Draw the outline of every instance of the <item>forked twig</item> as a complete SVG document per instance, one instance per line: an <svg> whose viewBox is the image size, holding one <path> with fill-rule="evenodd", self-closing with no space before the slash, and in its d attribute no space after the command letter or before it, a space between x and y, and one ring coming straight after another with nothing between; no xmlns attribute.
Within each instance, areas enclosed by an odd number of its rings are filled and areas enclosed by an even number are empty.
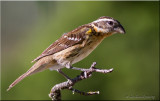
<svg viewBox="0 0 160 101"><path fill-rule="evenodd" d="M95 68L96 62L93 62L93 63L89 69L85 69L87 70L85 72L81 72L81 74L74 78L70 80L57 84L52 88L50 93L49 96L52 100L52 101L61 100L61 90L66 89L70 90L74 93L72 94L77 93L79 93L81 95L86 95L84 96L99 94L99 91L91 92L83 92L76 89L72 88L76 82L77 83L79 81L84 80L82 79L86 79L90 77L91 77L93 72L98 72L107 74L105 73L109 73L113 71L113 67L112 69L99 69Z"/></svg>

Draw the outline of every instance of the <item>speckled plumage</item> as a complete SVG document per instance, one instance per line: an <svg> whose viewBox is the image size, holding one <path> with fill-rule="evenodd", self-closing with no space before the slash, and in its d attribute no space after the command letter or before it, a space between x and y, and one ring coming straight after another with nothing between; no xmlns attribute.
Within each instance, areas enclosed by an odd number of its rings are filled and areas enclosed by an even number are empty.
<svg viewBox="0 0 160 101"><path fill-rule="evenodd" d="M29 70L18 78L9 86L8 90L10 89L23 79L28 76L35 73L42 71L49 68L50 69L54 70L66 67L69 68L75 63L80 61L86 57L101 43L103 39L115 33L125 33L125 31L121 24L116 20L113 19L113 18L105 16L103 16L98 19L88 24L83 25L77 28L70 32L64 34L57 40L52 44L35 59L31 62L36 62Z"/></svg>

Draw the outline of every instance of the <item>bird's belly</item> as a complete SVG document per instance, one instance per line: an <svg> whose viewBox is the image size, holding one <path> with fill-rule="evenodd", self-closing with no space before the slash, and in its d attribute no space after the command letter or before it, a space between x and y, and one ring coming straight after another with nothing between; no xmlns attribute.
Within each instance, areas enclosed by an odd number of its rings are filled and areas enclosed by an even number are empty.
<svg viewBox="0 0 160 101"><path fill-rule="evenodd" d="M79 52L74 58L72 62L72 64L76 63L87 57L95 48L93 49L84 49Z"/></svg>
<svg viewBox="0 0 160 101"><path fill-rule="evenodd" d="M54 58L57 62L59 64L56 64L51 67L50 66L50 70L54 70L59 69L65 67L66 64L69 63L73 64L78 62L80 61L89 55L97 46L98 45L93 45L95 46L90 47L92 46L88 46L84 48L76 47L78 48L72 49L72 48L67 50L66 52L65 50L62 52L54 54Z"/></svg>
<svg viewBox="0 0 160 101"><path fill-rule="evenodd" d="M56 60L59 65L60 63L60 65L65 67L68 63L71 65L80 61L86 57L100 44L103 39L102 38L100 39L94 38L96 39L89 42L83 46L78 44L74 46L68 48L60 52L54 54L53 56L54 60Z"/></svg>
<svg viewBox="0 0 160 101"><path fill-rule="evenodd" d="M72 64L76 63L87 57L101 42L93 42L93 43L86 45L75 57L72 62ZM100 41L102 41L101 39Z"/></svg>

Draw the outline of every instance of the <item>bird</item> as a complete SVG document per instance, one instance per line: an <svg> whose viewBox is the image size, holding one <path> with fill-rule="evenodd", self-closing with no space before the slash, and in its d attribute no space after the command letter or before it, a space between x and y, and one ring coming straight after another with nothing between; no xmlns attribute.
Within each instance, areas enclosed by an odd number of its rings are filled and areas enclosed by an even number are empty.
<svg viewBox="0 0 160 101"><path fill-rule="evenodd" d="M53 43L46 49L36 58L31 62L35 62L35 64L26 72L19 77L11 84L7 90L8 91L18 83L26 77L31 75L42 71L48 69L52 70L56 70L63 75L68 79L70 78L60 70L66 67L66 68L71 69L79 70L83 71L83 69L71 66L74 64L82 60L90 54L105 38L117 33L121 34L125 34L125 30L118 20L108 16L101 16L96 20L90 23L82 25L71 31L67 33L65 33L57 40Z"/></svg>

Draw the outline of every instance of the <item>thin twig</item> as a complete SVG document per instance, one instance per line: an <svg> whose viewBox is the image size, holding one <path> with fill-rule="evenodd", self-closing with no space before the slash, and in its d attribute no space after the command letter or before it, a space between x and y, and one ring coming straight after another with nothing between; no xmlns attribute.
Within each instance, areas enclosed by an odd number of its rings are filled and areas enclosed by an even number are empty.
<svg viewBox="0 0 160 101"><path fill-rule="evenodd" d="M79 91L79 90L72 88L68 89L71 90L74 95L75 92L81 95L88 96L88 95L92 95L99 94L99 91L97 91L91 92L93 91L87 92Z"/></svg>
<svg viewBox="0 0 160 101"><path fill-rule="evenodd" d="M52 88L50 93L49 96L52 100L52 101L61 100L61 90L65 89L72 90L73 93L79 93L81 95L86 95L84 96L91 95L99 94L99 91L91 92L83 92L79 90L72 88L76 82L77 83L79 81L84 80L82 79L86 79L92 76L92 72L106 73L104 74L109 73L113 71L113 67L112 69L99 69L95 68L96 62L93 62L93 63L89 69L85 69L85 72L81 72L81 74L74 78L70 80L57 84Z"/></svg>

